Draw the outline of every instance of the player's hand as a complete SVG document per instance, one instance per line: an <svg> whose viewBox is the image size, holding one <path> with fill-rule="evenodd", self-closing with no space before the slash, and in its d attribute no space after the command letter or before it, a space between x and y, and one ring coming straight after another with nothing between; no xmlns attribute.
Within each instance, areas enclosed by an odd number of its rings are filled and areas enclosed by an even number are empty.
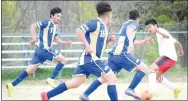
<svg viewBox="0 0 188 101"><path fill-rule="evenodd" d="M178 56L183 56L184 55L184 51L183 50L179 50L178 52Z"/></svg>
<svg viewBox="0 0 188 101"><path fill-rule="evenodd" d="M116 36L113 34L111 34L108 38L109 41L115 41L116 40Z"/></svg>
<svg viewBox="0 0 188 101"><path fill-rule="evenodd" d="M88 44L87 46L86 44L86 55L94 52L92 47Z"/></svg>
<svg viewBox="0 0 188 101"><path fill-rule="evenodd" d="M66 41L65 40L64 45L71 46L72 45L72 41Z"/></svg>
<svg viewBox="0 0 188 101"><path fill-rule="evenodd" d="M148 44L153 44L154 42L152 38L150 37L149 37L145 39L145 43Z"/></svg>
<svg viewBox="0 0 188 101"><path fill-rule="evenodd" d="M129 46L127 49L127 53L131 53L133 49L133 46Z"/></svg>
<svg viewBox="0 0 188 101"><path fill-rule="evenodd" d="M29 43L30 46L36 45L34 44L38 41L36 39L32 39Z"/></svg>

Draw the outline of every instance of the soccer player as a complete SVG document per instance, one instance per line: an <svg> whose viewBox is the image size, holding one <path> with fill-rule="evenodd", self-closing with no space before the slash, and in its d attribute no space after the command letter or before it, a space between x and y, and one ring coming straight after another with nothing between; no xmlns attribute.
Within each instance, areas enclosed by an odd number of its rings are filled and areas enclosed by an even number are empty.
<svg viewBox="0 0 188 101"><path fill-rule="evenodd" d="M82 25L78 28L76 29L76 33L81 41L84 45L85 47L79 59L78 66L75 70L74 73L73 78L70 80L63 82L60 84L55 88L47 92L41 92L41 96L42 100L48 100L53 97L67 90L78 87L85 82L86 78L91 74L93 74L97 76L97 77L101 77L106 82L108 86L107 88L108 94L111 100L118 100L118 99L115 82L116 82L116 77L115 75L109 67L103 63L100 59L105 48L106 42L110 42L115 37L109 37L107 40L108 33L107 28L107 24L109 24L111 20L112 15L112 11L111 7L108 3L104 2L101 2L97 3L96 8L98 14L98 18L97 19L88 21L87 23Z"/></svg>
<svg viewBox="0 0 188 101"><path fill-rule="evenodd" d="M175 65L175 64L177 60L177 56L175 46L177 46L178 50L178 55L181 56L184 54L181 43L179 42L174 38L171 35L168 31L162 28L158 27L157 21L154 19L148 19L145 23L147 29L149 33L154 34L156 35L158 44L158 48L160 57L152 64L149 67L149 88L152 93L155 94L156 88L156 80L159 84L160 83L170 89L174 92L174 97L176 100L178 96L181 91L179 88L178 88L171 82L164 77L162 75Z"/></svg>
<svg viewBox="0 0 188 101"><path fill-rule="evenodd" d="M140 99L139 95L136 94L134 90L136 87L140 82L144 76L148 69L146 65L141 61L135 57L130 54L131 51L133 47L139 45L150 44L153 42L152 38L148 38L144 40L135 40L135 34L138 29L139 25L140 16L138 11L136 10L131 10L129 13L129 20L123 24L123 25L119 33L119 38L117 39L115 44L112 49L109 53L108 60L108 64L111 69L116 73L120 72L121 69L124 69L130 72L134 70L136 70L136 73L131 83L125 92L126 95L131 96L136 99ZM99 86L105 82L100 78L96 80L89 86L89 87L80 97L81 100L89 100L88 96Z"/></svg>
<svg viewBox="0 0 188 101"><path fill-rule="evenodd" d="M57 26L59 23L61 19L61 9L57 7L56 7L52 9L50 13L50 19L48 20L43 20L35 23L31 25L30 30L32 35L32 39L29 43L31 44L29 45L35 45L36 41L37 43L36 34L36 29L38 28L40 29L38 43L36 48L32 59L30 64L27 69L20 73L20 74L12 83L8 83L7 86L9 98L12 95L14 87L17 85L25 78L30 74L31 74L38 68L40 64L43 64L46 60L53 61L51 60L56 60L58 63L55 68L53 72L50 77L45 81L53 87L55 87L56 86L54 82L54 80L55 78L62 68L67 61L66 58L56 51L51 48L52 44L52 42L54 42L67 45L71 45L73 43L70 41L64 41L59 38L58 37L57 30Z"/></svg>

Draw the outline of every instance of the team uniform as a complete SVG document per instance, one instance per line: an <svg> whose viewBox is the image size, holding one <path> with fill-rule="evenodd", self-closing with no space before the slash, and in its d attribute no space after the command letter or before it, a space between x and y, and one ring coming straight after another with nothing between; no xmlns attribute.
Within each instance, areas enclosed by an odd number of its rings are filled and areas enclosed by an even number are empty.
<svg viewBox="0 0 188 101"><path fill-rule="evenodd" d="M108 54L109 54L108 59L108 65L112 70L115 73L119 73L122 68L126 69L127 71L131 71L135 69L137 66L138 65L142 63L141 61L133 56L129 53L126 51L128 51L127 49L129 46L129 44L134 43L135 38L136 40L135 34L138 29L139 25L136 21L130 20L123 24L123 25L119 33L119 35L118 39L117 39L115 44L112 49ZM141 71L137 71L131 83L127 89L126 88L125 94L134 97L136 99L140 99L140 97L135 93L134 89L139 82L140 82L142 78L145 74L145 73ZM89 99L88 97L97 87L101 85L100 81L99 80L95 80L84 93L80 97L80 99L85 100ZM133 28L134 30L134 38L131 40L129 40L127 32L126 32L129 27Z"/></svg>
<svg viewBox="0 0 188 101"><path fill-rule="evenodd" d="M159 27L159 31L160 33L157 33L156 34L158 44L158 48L160 57L154 62L159 68L159 70L163 73L167 72L168 70L174 66L177 60L177 56L174 44L176 41L177 40L173 38L169 33L169 32L164 29L160 28ZM165 77L161 76L160 76L157 81L159 83L160 83L170 89L174 92L174 98L177 99L181 91L181 89L177 88L172 82L168 81ZM154 92L156 91L156 83L153 82L155 82L156 74L150 73L149 76L149 86L151 91ZM169 38L165 38L160 34L161 33L165 34L165 35L169 36Z"/></svg>
<svg viewBox="0 0 188 101"><path fill-rule="evenodd" d="M99 77L101 76L101 72L103 72L107 73L111 70L108 66L104 64L102 60L99 59L101 58L106 45L106 41L107 39L108 33L106 25L102 22L100 18L96 18L98 19L88 21L87 23L79 27L81 30L85 32L85 37L89 44L93 49L94 51L94 55L90 54L86 54L86 49L83 50L79 59L78 66L74 72L74 75L80 74L84 74L88 77L91 74L93 74Z"/></svg>
<svg viewBox="0 0 188 101"><path fill-rule="evenodd" d="M138 65L142 62L140 60L133 56L129 53L128 54L127 49L130 43L128 42L133 41L133 44L135 39L136 39L135 34L139 27L139 25L136 21L130 20L123 24L123 25L119 33L119 37L112 49L109 53L108 62L109 67L115 72L117 73L123 68L127 70L127 71L131 71L135 69L137 65ZM126 31L128 27L132 27L134 30L134 38L133 40L129 40L128 37L128 35Z"/></svg>
<svg viewBox="0 0 188 101"><path fill-rule="evenodd" d="M160 69L162 73L164 73L170 69L175 64L177 60L177 56L174 44L176 41L177 40L173 38L169 33L169 32L164 29L160 28L159 27L159 32L163 33L169 36L169 38L163 38L163 36L161 34L157 33L156 34L158 44L158 48L160 57L155 61L155 63Z"/></svg>
<svg viewBox="0 0 188 101"><path fill-rule="evenodd" d="M50 20L46 20L40 21L36 23L37 27L40 28L38 43L33 56L31 61L31 65L35 65L42 64L47 60L51 61L59 55L60 55L58 51L55 51L51 48L54 38L58 37L56 30L57 30L57 25L55 25L51 19ZM7 85L8 93L9 96L12 96L13 90L14 87L19 84L22 80L28 76L28 73L25 69L24 71L20 73L20 74L12 83L8 83ZM47 79L46 82L47 83L53 87L55 87L56 86L54 82L54 80L57 75L62 68L65 65L60 62L59 61L54 70L54 71L50 77L50 78ZM31 68L30 65L29 68Z"/></svg>
<svg viewBox="0 0 188 101"><path fill-rule="evenodd" d="M51 48L53 40L54 40L54 38L58 37L57 30L57 25L54 24L52 20L42 20L44 21L40 21L36 23L38 28L40 28L38 43L34 53L34 55L31 61L32 66L33 65L38 64L42 64L47 60L52 61L54 57L55 58L60 54L59 52L54 50Z"/></svg>
<svg viewBox="0 0 188 101"><path fill-rule="evenodd" d="M100 18L96 18L98 19L88 21L87 23L80 26L79 28L85 33L85 37L90 46L92 47L94 52L92 53L86 53L86 49L84 47L83 52L82 52L78 62L78 66L75 70L73 74L73 76L78 75L86 75L87 78L90 74L93 74L97 76L98 77L100 77L102 72L105 73L103 72L107 73L111 71L111 69L105 64L100 59L105 48L107 38L108 34L106 26L101 20ZM66 82L63 82L53 89L47 92L42 92L41 95L42 99L45 100L49 99L67 90L71 89L72 88L67 88L68 84L67 86ZM108 85L107 88L108 94L111 100L118 100L117 94L116 87L115 85ZM74 81L73 83L75 83Z"/></svg>
<svg viewBox="0 0 188 101"><path fill-rule="evenodd" d="M139 27L139 25L136 21L132 20L129 20L125 23L124 23L119 33L119 37L112 49L109 53L108 60L108 66L112 69L114 73L118 73L122 70L120 69L124 69L130 72L131 72L136 69L137 65L140 65L146 67L146 65L139 59L131 55L132 54L128 52L128 47L133 46L134 46L134 42L136 38L135 34ZM140 83L142 79L145 75L145 73L143 71L137 70L129 86L125 91L125 94L129 96L132 96L134 99L141 100L140 96L137 94L136 94L134 90L136 86ZM127 31L128 31L129 28L132 28L133 30L133 38L130 38L130 37Z"/></svg>

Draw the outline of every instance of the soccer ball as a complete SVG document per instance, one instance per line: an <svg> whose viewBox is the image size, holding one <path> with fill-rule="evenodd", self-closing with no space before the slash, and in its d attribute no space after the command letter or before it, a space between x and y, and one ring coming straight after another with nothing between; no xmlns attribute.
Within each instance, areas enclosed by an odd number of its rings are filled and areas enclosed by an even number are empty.
<svg viewBox="0 0 188 101"><path fill-rule="evenodd" d="M140 96L142 100L151 100L152 99L152 95L148 90L144 90L146 91L141 92Z"/></svg>

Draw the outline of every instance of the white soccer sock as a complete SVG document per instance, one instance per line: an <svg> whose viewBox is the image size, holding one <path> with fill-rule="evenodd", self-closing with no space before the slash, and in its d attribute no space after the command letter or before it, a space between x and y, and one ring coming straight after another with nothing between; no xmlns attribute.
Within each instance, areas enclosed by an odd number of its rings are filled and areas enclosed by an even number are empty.
<svg viewBox="0 0 188 101"><path fill-rule="evenodd" d="M156 91L156 73L154 72L150 72L148 76L149 78L149 91L153 93L157 92Z"/></svg>
<svg viewBox="0 0 188 101"><path fill-rule="evenodd" d="M174 91L176 87L175 86L174 84L165 78L161 76L157 81L157 82L162 84L164 86L172 90L173 91Z"/></svg>

